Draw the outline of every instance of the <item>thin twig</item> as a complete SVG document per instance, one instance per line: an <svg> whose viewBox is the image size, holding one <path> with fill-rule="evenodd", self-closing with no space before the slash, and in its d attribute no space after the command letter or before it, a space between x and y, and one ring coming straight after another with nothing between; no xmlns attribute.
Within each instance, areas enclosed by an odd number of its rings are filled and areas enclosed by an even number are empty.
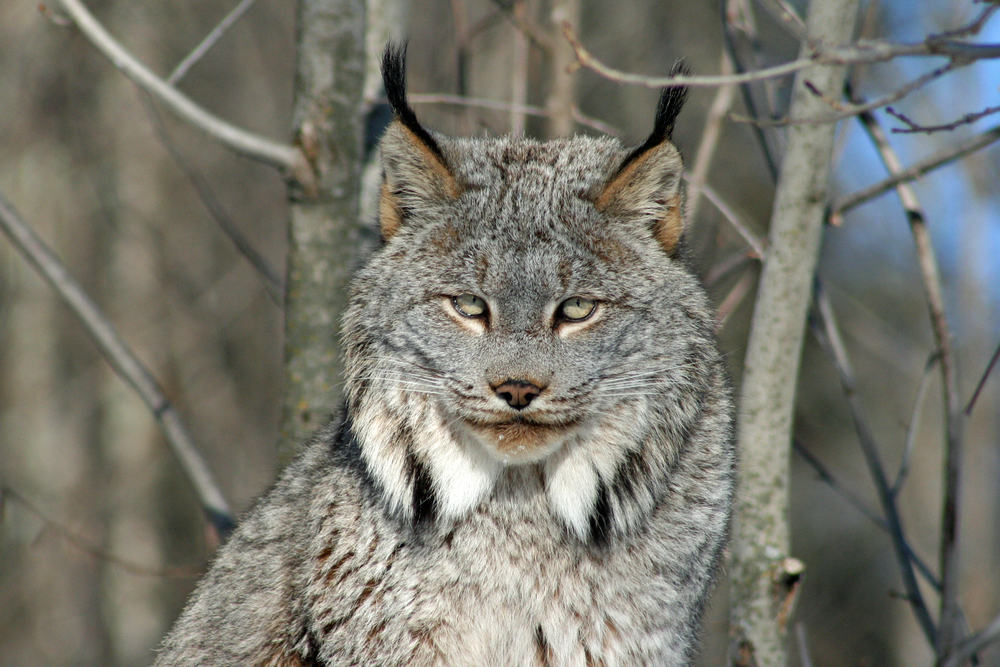
<svg viewBox="0 0 1000 667"><path fill-rule="evenodd" d="M813 329L822 345L829 355L837 372L854 421L856 434L875 486L889 530L890 538L895 550L908 600L920 626L932 647L937 644L937 631L915 577L911 556L912 551L905 536L900 515L863 408L860 401L853 372L828 298L818 279L814 284L815 292L815 304Z"/></svg>
<svg viewBox="0 0 1000 667"><path fill-rule="evenodd" d="M233 10L227 14L205 38L180 62L166 79L166 83L172 86L185 76L192 66L198 62L221 38L229 28L239 20L250 8L256 0L241 0Z"/></svg>
<svg viewBox="0 0 1000 667"><path fill-rule="evenodd" d="M205 461L196 448L179 415L151 374L128 347L108 320L73 278L58 259L0 193L0 226L11 241L25 257L48 281L76 315L117 374L137 392L160 424L165 436L194 488L207 518L222 541L226 539L234 525L233 515Z"/></svg>
<svg viewBox="0 0 1000 667"><path fill-rule="evenodd" d="M638 85L650 88L662 88L670 86L681 86L706 87L736 84L785 76L815 64L812 59L802 59L765 69L743 74L719 75L713 76L679 75L667 77L653 77L623 72L607 66L591 55L581 43L568 22L563 22L561 26L564 34L576 53L578 65L592 70L604 77L619 82Z"/></svg>
<svg viewBox="0 0 1000 667"><path fill-rule="evenodd" d="M1000 639L1000 616L997 616L984 628L956 645L950 657L942 663L942 667L960 667L977 653L988 645Z"/></svg>
<svg viewBox="0 0 1000 667"><path fill-rule="evenodd" d="M838 481L826 467L797 440L793 440L793 448L815 471L819 480L828 485L858 511L878 527L891 535L891 529L889 523L881 517L853 492ZM928 566L912 549L907 542L904 546L907 556L920 574L935 590L940 591L940 582Z"/></svg>
<svg viewBox="0 0 1000 667"><path fill-rule="evenodd" d="M990 145L1000 139L1000 125L956 144L938 151L902 171L859 191L843 197L832 205L828 218L831 224L838 225L842 223L842 217L844 213L887 192L899 184L917 179L924 174L953 162Z"/></svg>
<svg viewBox="0 0 1000 667"><path fill-rule="evenodd" d="M561 40L554 40L549 59L549 92L544 105L555 114L548 126L547 134L550 138L571 136L573 132L573 111L575 107L577 78L570 70L576 57L569 44ZM555 24L565 20L578 22L581 12L581 0L553 0L549 17L549 24Z"/></svg>
<svg viewBox="0 0 1000 667"><path fill-rule="evenodd" d="M541 107L529 105L517 105L507 102L480 99L448 94L412 94L407 97L408 101L414 104L440 104L488 109L509 112L515 111L528 115L550 118L555 117L555 112ZM622 136L622 131L615 127L581 113L575 106L571 110L573 120L581 125L612 136Z"/></svg>
<svg viewBox="0 0 1000 667"><path fill-rule="evenodd" d="M838 481L824 464L809 451L798 439L792 441L793 450L814 470L818 479L826 484L844 499L860 513L881 529L888 531L888 523L871 508L856 494Z"/></svg>
<svg viewBox="0 0 1000 667"><path fill-rule="evenodd" d="M723 123L735 97L735 86L721 86L717 91L707 114L704 128L690 173L689 182L700 185L706 183L722 130ZM694 192L689 198L686 217L687 221L694 221L697 217L702 199L703 189L694 186ZM723 50L720 62L720 71L723 75L732 73L734 68L732 60L727 51Z"/></svg>
<svg viewBox="0 0 1000 667"><path fill-rule="evenodd" d="M716 312L716 330L721 329L730 315L743 300L749 292L756 278L756 271L747 270L743 274L720 304Z"/></svg>
<svg viewBox="0 0 1000 667"><path fill-rule="evenodd" d="M684 177L690 187L701 191L705 197L726 219L751 248L757 259L765 262L766 254L765 243L749 230L732 209L713 188L705 183L697 184L685 173Z"/></svg>
<svg viewBox="0 0 1000 667"><path fill-rule="evenodd" d="M735 72L741 74L759 69L762 63L761 42L757 34L755 16L749 0L728 0L720 4L725 49L732 59ZM757 119L774 119L777 112L777 102L775 80L747 82L740 85L740 92L745 106L751 117ZM761 146L766 165L773 181L777 182L779 166L784 149L785 135L780 129L753 123L752 128ZM730 114L731 121L735 114Z"/></svg>
<svg viewBox="0 0 1000 667"><path fill-rule="evenodd" d="M802 667L813 667L813 663L809 649L805 626L802 621L798 621L795 625L796 635L800 657L800 663Z"/></svg>
<svg viewBox="0 0 1000 667"><path fill-rule="evenodd" d="M165 568L153 568L138 564L97 547L68 527L56 521L23 496L8 487L0 487L0 507L5 499L12 499L44 522L45 526L52 529L57 533L68 543L80 551L98 560L108 562L134 575L165 578L183 578L188 579L198 577L203 568L192 566L181 566Z"/></svg>
<svg viewBox="0 0 1000 667"><path fill-rule="evenodd" d="M456 45L456 68L457 90L459 95L464 96L467 91L467 77L470 41L470 37L465 0L451 0L451 9Z"/></svg>
<svg viewBox="0 0 1000 667"><path fill-rule="evenodd" d="M676 86L709 87L758 81L785 76L814 65L842 66L856 64L870 64L889 61L899 57L928 56L935 57L939 56L968 61L1000 58L1000 44L973 44L946 39L933 35L918 43L893 43L876 40L859 40L850 46L826 49L814 49L807 56L779 65L750 72L725 76L712 76L680 75L665 77L654 77L625 72L612 68L595 58L582 44L569 24L565 21L562 25L564 33L577 55L578 65L592 70L604 77L619 82L653 88Z"/></svg>
<svg viewBox="0 0 1000 667"><path fill-rule="evenodd" d="M742 268L749 263L756 259L753 251L743 250L739 250L728 257L714 264L706 276L703 282L705 287L710 287L735 271Z"/></svg>
<svg viewBox="0 0 1000 667"><path fill-rule="evenodd" d="M916 436L923 408L923 404L929 385L931 374L940 359L939 353L934 353L929 357L919 384L905 438L899 469L894 483L892 487L892 493L897 497L908 473Z"/></svg>
<svg viewBox="0 0 1000 667"><path fill-rule="evenodd" d="M789 3L784 0L759 0L764 9L782 24L797 40L801 42L806 40L807 36L805 21Z"/></svg>
<svg viewBox="0 0 1000 667"><path fill-rule="evenodd" d="M922 75L898 88L890 94L869 103L854 105L845 105L836 100L821 96L810 82L805 82L806 88L824 100L831 108L835 109L837 113L808 118L758 119L731 113L730 117L734 122L749 123L764 127L782 127L790 125L801 124L834 123L858 115L863 112L880 108L898 101L926 84L943 76L955 70L960 65L953 60L946 64Z"/></svg>
<svg viewBox="0 0 1000 667"><path fill-rule="evenodd" d="M259 253L242 233L215 196L207 180L203 175L187 162L166 129L159 114L147 93L141 91L140 96L159 140L186 176L217 225L255 269L262 280L266 291L273 302L280 307L283 301L284 287L282 279L266 259Z"/></svg>
<svg viewBox="0 0 1000 667"><path fill-rule="evenodd" d="M153 95L173 112L227 147L243 155L266 163L278 168L301 183L308 185L313 183L315 179L312 168L300 150L293 146L276 142L245 131L211 114L153 73L135 58L115 40L90 13L79 0L58 0L63 8L88 39L126 75L142 88Z"/></svg>
<svg viewBox="0 0 1000 667"><path fill-rule="evenodd" d="M967 416L971 415L973 408L985 385L989 376L1000 358L1000 346L999 344L984 372L964 411Z"/></svg>
<svg viewBox="0 0 1000 667"><path fill-rule="evenodd" d="M959 531L959 506L961 471L963 419L959 396L957 370L952 349L952 336L948 326L938 263L920 203L912 186L907 183L899 183L896 189L905 211L914 240L932 327L940 360L944 394L946 444L944 497L940 554L941 564L942 596L938 642L934 645L939 659L946 659L959 639L958 619L961 613L958 606L959 571L958 567ZM873 113L864 113L858 116L875 145L889 173L897 176L902 170L902 164Z"/></svg>
<svg viewBox="0 0 1000 667"><path fill-rule="evenodd" d="M541 29L535 24L527 19L519 8L520 0L513 0L509 2L498 2L494 0L494 4L500 9L502 15L508 19L518 32L531 41L537 47L547 53L552 50L553 37Z"/></svg>
<svg viewBox="0 0 1000 667"><path fill-rule="evenodd" d="M968 113L956 120L950 123L928 126L924 126L916 123L903 114L887 107L886 112L907 125L907 128L893 128L891 132L904 134L909 133L923 133L930 134L936 132L953 130L962 125L971 124L983 118L1000 112L1000 105L996 106L988 107L978 112Z"/></svg>
<svg viewBox="0 0 1000 667"><path fill-rule="evenodd" d="M510 71L511 99L513 109L510 113L510 132L515 135L523 135L526 128L526 114L516 109L526 106L528 91L529 63L529 46L527 34L524 29L515 29L513 37L513 65ZM527 23L525 16L527 8L527 0L514 0L512 14L515 19L515 25Z"/></svg>
<svg viewBox="0 0 1000 667"><path fill-rule="evenodd" d="M981 13L969 23L956 29L939 34L943 38L956 38L976 35L980 32L992 15L1000 8L1000 4L995 0L984 0L987 5Z"/></svg>

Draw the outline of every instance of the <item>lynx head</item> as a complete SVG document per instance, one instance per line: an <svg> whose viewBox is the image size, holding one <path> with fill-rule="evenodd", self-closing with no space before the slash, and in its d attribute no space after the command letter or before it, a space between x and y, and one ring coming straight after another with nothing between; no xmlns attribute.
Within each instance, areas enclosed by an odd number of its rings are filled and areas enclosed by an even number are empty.
<svg viewBox="0 0 1000 667"><path fill-rule="evenodd" d="M628 531L641 524L699 412L715 356L712 316L701 290L679 257L683 225L682 160L669 138L686 95L683 88L669 88L661 96L653 132L643 145L630 149L614 139L583 137L542 143L518 137L461 139L432 134L420 125L405 96L405 51L388 47L383 60L383 78L394 118L381 143L384 177L379 211L384 245L356 278L345 322L349 416L367 466L387 502L407 520L457 520L477 506L511 467L536 466L553 514L584 541L601 532Z"/></svg>

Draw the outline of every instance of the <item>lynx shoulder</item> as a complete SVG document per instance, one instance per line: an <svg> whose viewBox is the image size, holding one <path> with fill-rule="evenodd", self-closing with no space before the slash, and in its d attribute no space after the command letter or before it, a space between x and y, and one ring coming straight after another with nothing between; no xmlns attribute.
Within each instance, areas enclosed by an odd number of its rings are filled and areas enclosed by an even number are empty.
<svg viewBox="0 0 1000 667"><path fill-rule="evenodd" d="M384 135L380 226L384 244L356 277L344 323L347 405L246 517L201 583L158 657L157 665L485 666L682 665L690 663L728 529L734 477L733 408L706 296L679 256L684 232L682 162L670 136L685 96L683 88L664 91L649 140L632 149L611 138L580 137L543 143L512 137L463 139L434 135L419 124L405 97L404 52L388 48L382 70L394 120Z"/></svg>

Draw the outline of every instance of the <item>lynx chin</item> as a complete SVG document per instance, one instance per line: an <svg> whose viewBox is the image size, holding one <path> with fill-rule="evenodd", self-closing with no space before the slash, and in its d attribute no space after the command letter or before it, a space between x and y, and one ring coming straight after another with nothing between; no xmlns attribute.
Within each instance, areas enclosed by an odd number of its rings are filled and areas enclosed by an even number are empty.
<svg viewBox="0 0 1000 667"><path fill-rule="evenodd" d="M521 137L449 138L424 129L405 99L405 50L389 46L383 60L383 79L394 118L381 143L384 173L379 220L384 243L355 278L343 328L347 373L347 404L243 520L199 586L159 654L156 665L453 667L689 665L697 647L701 618L727 537L734 482L734 413L731 393L715 341L713 311L681 254L684 231L681 155L669 139L687 92L677 87L662 92L650 138L635 148L611 138L578 137L542 143Z"/></svg>

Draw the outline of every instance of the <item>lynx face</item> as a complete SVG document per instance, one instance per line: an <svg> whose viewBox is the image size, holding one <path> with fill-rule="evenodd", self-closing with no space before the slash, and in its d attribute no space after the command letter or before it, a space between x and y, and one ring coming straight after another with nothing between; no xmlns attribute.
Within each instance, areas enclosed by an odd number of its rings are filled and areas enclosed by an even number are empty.
<svg viewBox="0 0 1000 667"><path fill-rule="evenodd" d="M433 516L456 520L474 508L492 489L507 466L537 465L554 513L584 539L597 504L605 501L623 531L643 506L656 502L652 492L606 496L637 460L649 469L669 467L698 411L714 352L711 318L697 284L674 255L682 231L679 153L667 139L681 99L662 99L656 132L641 148L630 150L615 140L580 137L544 144L521 138L453 139L430 135L390 89L390 100L398 116L381 143L385 173L379 219L386 243L357 278L345 323L349 408L365 460L391 506L411 519L430 506Z"/></svg>

